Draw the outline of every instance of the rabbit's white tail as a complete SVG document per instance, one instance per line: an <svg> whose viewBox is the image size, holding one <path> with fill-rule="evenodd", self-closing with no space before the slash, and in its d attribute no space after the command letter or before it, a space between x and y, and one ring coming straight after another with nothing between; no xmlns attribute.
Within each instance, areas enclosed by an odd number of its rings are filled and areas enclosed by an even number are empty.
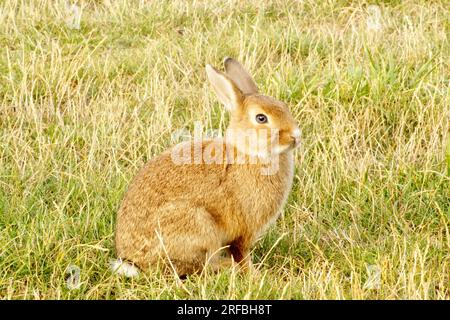
<svg viewBox="0 0 450 320"><path fill-rule="evenodd" d="M139 269L133 265L127 262L123 261L119 258L120 259L112 259L110 262L110 266L112 271L117 274L123 275L127 277L135 277L139 275Z"/></svg>

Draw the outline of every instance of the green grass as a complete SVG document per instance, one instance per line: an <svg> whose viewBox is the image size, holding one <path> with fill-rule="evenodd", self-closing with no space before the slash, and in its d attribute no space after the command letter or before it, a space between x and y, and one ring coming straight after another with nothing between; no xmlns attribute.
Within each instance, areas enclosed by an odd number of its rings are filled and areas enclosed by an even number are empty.
<svg viewBox="0 0 450 320"><path fill-rule="evenodd" d="M449 219L450 215L450 149L449 128L450 85L449 7L446 1L376 1L372 2L328 1L216 1L210 2L78 1L83 8L79 31L66 27L68 12L63 1L11 1L0 1L0 209L0 297L6 299L110 299L114 298L215 299L450 299ZM107 262L114 257L113 238L116 211L129 181L146 161L171 145L171 133L180 128L190 128L197 119L208 128L224 130L227 118L205 78L204 65L209 62L219 67L224 56L236 57L252 71L263 92L288 102L303 131L304 141L297 154L294 187L283 215L254 248L254 261L261 268L258 274L239 275L232 270L192 277L182 283L155 271L135 279L126 279L110 273ZM367 28L367 6L376 2L381 10L383 28L377 32ZM82 284L77 290L66 287L66 271L72 264L80 267ZM366 286L375 269L380 277L379 287Z"/></svg>

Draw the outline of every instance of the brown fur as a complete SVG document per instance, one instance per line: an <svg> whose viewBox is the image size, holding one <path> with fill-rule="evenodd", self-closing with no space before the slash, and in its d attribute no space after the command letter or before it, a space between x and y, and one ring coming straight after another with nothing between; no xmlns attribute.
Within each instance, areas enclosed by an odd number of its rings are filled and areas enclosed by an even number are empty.
<svg viewBox="0 0 450 320"><path fill-rule="evenodd" d="M246 262L251 263L249 252L257 238L281 211L291 188L293 177L293 144L292 131L298 128L287 107L282 103L271 98L253 92L244 94L229 77L215 70L214 76L224 77L234 86L232 94L236 94L236 106L231 112L230 128L253 128L258 129L265 126L280 128L280 145L289 147L279 155L279 171L273 175L261 175L261 167L267 167L267 163L260 160L252 163L248 155L244 155L248 161L238 164L232 162L243 153L234 145L230 145L227 139L214 139L197 142L195 146L200 151L210 148L212 153L223 154L226 159L225 163L211 164L175 164L171 157L172 148L151 160L136 176L130 185L118 212L115 238L117 255L121 258L132 262L142 269L146 270L162 261L180 275L184 275L201 271L207 262L214 266L226 264L231 257L238 263ZM270 124L264 125L256 125L249 120L250 112L263 112L270 116ZM238 76L241 66L233 60L226 60L225 65L232 63L235 68L234 77ZM219 250L227 246L228 256L224 257ZM244 77L240 86L244 87L248 79ZM194 151L194 142L188 142L190 146ZM248 88L257 88L252 83Z"/></svg>

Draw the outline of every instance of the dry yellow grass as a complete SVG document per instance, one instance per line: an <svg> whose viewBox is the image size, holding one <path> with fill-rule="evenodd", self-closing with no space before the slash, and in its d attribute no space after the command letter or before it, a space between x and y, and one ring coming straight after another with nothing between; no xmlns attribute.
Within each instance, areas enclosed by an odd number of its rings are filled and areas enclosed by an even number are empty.
<svg viewBox="0 0 450 320"><path fill-rule="evenodd" d="M1 299L92 298L183 298L402 299L450 299L449 274L449 185L450 163L449 124L449 7L446 1L378 1L376 7L364 2L336 1L165 1L78 1L81 15L80 29L65 1L0 1L0 295ZM233 270L191 278L181 284L156 272L131 280L112 275L107 261L114 257L113 240L115 214L128 182L145 162L171 144L171 133L180 128L190 128L199 119L207 128L223 130L227 118L206 80L204 64L219 64L226 55L242 61L255 75L262 91L288 102L303 131L303 144L297 154L295 184L284 215L254 249L255 263L260 265L260 274L238 275ZM80 286L68 287L66 276L70 265L80 269Z"/></svg>

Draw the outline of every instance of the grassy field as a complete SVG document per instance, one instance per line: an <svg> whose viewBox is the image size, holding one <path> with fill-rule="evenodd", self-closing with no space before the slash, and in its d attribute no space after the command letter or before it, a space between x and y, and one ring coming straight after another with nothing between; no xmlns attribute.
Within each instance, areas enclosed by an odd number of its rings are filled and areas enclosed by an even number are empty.
<svg viewBox="0 0 450 320"><path fill-rule="evenodd" d="M450 89L450 8L446 1L380 1L372 3L344 1L191 1L77 1L82 22L78 28L73 7L69 9L64 1L2 0L0 4L0 297L4 299L209 299L450 299L450 146L449 133ZM253 254L260 273L242 275L233 270L191 277L182 283L155 271L130 280L110 273L109 260L115 257L113 242L115 215L128 182L145 162L173 143L171 133L180 128L192 129L194 121L201 121L205 127L224 130L228 119L206 79L204 64L220 65L225 56L237 57L254 75L262 91L288 102L303 131L303 144L297 152L294 187L283 215L254 248ZM68 269L80 270L80 283L68 284Z"/></svg>

